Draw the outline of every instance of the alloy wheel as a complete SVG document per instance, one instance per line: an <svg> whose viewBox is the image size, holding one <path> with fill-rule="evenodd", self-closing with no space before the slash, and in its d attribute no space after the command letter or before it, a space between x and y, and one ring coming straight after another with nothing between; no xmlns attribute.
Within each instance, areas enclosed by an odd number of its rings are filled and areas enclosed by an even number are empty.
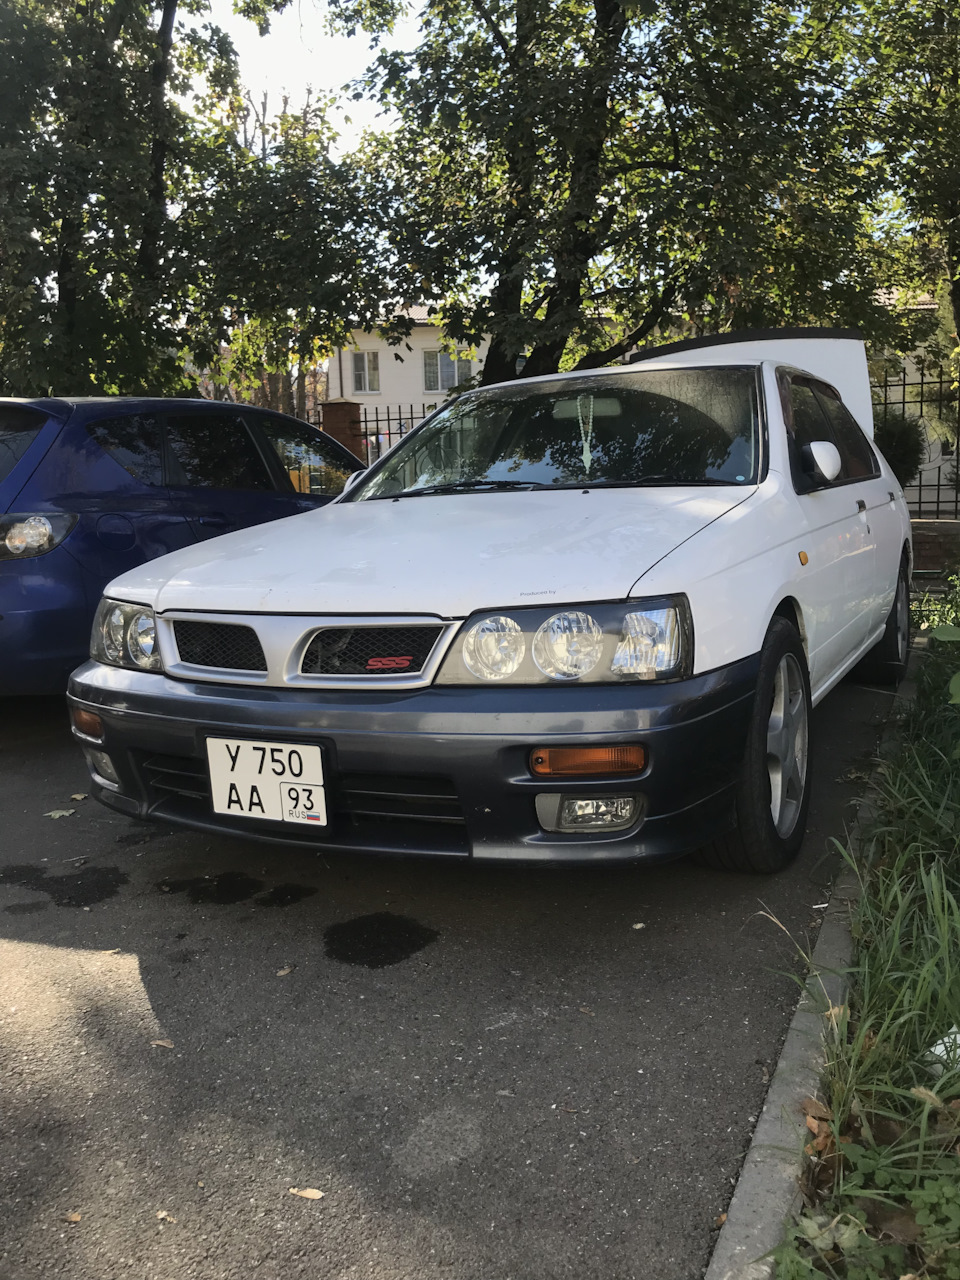
<svg viewBox="0 0 960 1280"><path fill-rule="evenodd" d="M770 785L770 809L774 827L781 838L788 838L795 826L801 810L806 784L808 753L808 715L804 681L798 659L790 652L780 659L775 676L772 705L767 730L767 763Z"/></svg>

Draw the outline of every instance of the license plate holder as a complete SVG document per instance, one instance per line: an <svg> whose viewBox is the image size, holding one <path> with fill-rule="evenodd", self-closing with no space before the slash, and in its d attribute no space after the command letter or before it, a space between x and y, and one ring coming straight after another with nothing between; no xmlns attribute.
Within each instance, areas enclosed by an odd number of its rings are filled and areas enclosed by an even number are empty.
<svg viewBox="0 0 960 1280"><path fill-rule="evenodd" d="M209 737L206 746L213 811L217 814L321 827L327 825L324 759L320 745L260 740Z"/></svg>

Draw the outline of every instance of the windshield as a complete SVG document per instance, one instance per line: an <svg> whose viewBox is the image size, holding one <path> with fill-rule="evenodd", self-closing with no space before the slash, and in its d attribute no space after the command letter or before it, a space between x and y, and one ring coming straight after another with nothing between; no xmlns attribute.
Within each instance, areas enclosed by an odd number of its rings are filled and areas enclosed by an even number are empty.
<svg viewBox="0 0 960 1280"><path fill-rule="evenodd" d="M430 493L597 486L749 485L756 482L759 463L759 436L755 369L736 366L642 371L518 384L465 394L400 445L351 497L362 500Z"/></svg>

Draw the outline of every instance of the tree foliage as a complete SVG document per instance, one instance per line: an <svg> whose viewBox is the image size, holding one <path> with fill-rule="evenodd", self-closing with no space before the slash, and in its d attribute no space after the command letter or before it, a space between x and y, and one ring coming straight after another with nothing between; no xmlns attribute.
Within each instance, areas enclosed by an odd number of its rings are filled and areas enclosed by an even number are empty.
<svg viewBox="0 0 960 1280"><path fill-rule="evenodd" d="M850 48L856 74L853 98L890 179L913 223L918 267L932 288L944 285L951 311L954 343L960 330L960 4L955 0L939 0L931 5L918 0L862 0L851 16Z"/></svg>
<svg viewBox="0 0 960 1280"><path fill-rule="evenodd" d="M379 262L375 228L379 176L359 162L336 164L329 158L330 134L321 103L268 120L264 111L253 129L239 90L234 51L226 36L208 21L208 0L9 0L0 13L0 55L10 74L0 80L0 391L8 394L181 391L196 383L196 370L217 363L237 328L247 330L241 358L250 359L256 337L262 361L275 370L312 359L345 335L347 319L378 316L389 279ZM244 12L262 27L287 0L245 0Z"/></svg>
<svg viewBox="0 0 960 1280"><path fill-rule="evenodd" d="M806 323L855 324L877 339L905 343L905 318L881 303L880 289L906 286L915 274L899 247L902 235L884 185L884 172L860 119L843 109L848 73L835 34L837 12L825 15L767 0L427 0L419 46L408 52L382 51L363 86L397 111L401 121L389 159L400 211L391 238L411 283L438 300L451 339L471 343L492 334L484 381L513 377L519 354L526 353L525 375L606 364L660 329L700 332L752 325ZM346 23L362 20L362 12L340 9Z"/></svg>

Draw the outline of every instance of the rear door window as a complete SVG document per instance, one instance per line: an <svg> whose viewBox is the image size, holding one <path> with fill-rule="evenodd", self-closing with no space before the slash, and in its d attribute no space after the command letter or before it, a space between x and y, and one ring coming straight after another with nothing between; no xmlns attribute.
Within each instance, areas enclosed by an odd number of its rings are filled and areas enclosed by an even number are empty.
<svg viewBox="0 0 960 1280"><path fill-rule="evenodd" d="M303 495L334 496L341 492L349 475L362 466L317 429L280 416L257 415L250 418L252 428L262 432L278 459L295 492Z"/></svg>
<svg viewBox="0 0 960 1280"><path fill-rule="evenodd" d="M25 406L13 405L0 406L0 481L6 479L11 473L48 419L46 415L40 411Z"/></svg>
<svg viewBox="0 0 960 1280"><path fill-rule="evenodd" d="M167 459L168 481L171 485L226 490L274 490L274 485L265 462L241 417L237 414L219 413L182 413L166 415Z"/></svg>
<svg viewBox="0 0 960 1280"><path fill-rule="evenodd" d="M137 414L95 421L88 424L89 433L100 447L107 453L135 479L150 487L161 487L163 482L162 469L161 436L157 416L150 414Z"/></svg>

